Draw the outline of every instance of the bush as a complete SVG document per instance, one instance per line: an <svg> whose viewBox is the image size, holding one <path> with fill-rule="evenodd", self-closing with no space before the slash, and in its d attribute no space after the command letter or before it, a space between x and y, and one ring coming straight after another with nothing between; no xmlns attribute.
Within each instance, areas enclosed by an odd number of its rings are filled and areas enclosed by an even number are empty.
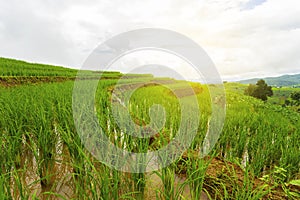
<svg viewBox="0 0 300 200"><path fill-rule="evenodd" d="M262 79L258 81L257 82L255 85L251 84L246 88L244 93L249 96L253 96L254 97L262 100L265 101L267 100L267 98L273 95L272 87L267 85L265 81Z"/></svg>

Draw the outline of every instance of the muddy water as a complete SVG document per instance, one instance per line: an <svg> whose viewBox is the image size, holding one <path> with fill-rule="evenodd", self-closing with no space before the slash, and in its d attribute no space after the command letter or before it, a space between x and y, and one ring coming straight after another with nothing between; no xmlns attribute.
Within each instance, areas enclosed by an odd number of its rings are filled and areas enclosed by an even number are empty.
<svg viewBox="0 0 300 200"><path fill-rule="evenodd" d="M163 183L160 177L155 173L151 173L147 175L147 181L146 185L145 198L151 200L156 198L157 193L159 193L159 191L163 191ZM188 184L186 184L183 189L182 193L181 194L181 198L179 199L192 199L190 189L191 191L191 189ZM174 183L175 193L177 188L181 185L186 181L186 178L177 176L178 175L174 174ZM209 200L209 198L204 191L203 193L202 191L200 199L203 200Z"/></svg>
<svg viewBox="0 0 300 200"><path fill-rule="evenodd" d="M38 172L38 165L35 157L31 150L25 147L22 153L22 159L20 168L17 173L17 176L12 176L11 181L11 193L14 199L22 199L18 187L18 180L25 191L24 193L30 194L29 199L35 199L35 197L43 200L50 199L57 200L62 198L58 196L68 199L76 198L75 187L72 176L73 170L70 166L70 162L71 162L69 153L60 140L57 144L56 153L57 153L54 166L51 171L53 183L49 187L42 186ZM156 199L158 193L160 198L163 190L163 183L160 177L156 173L150 172L152 173L146 173L146 178L145 199L149 200ZM186 179L178 176L174 173L174 188L178 187L185 182ZM183 189L182 194L182 198L187 199L191 199L190 192L190 188L187 184ZM202 191L201 199L209 199L206 194ZM16 177L20 177L20 180L16 179ZM53 195L50 195L50 190Z"/></svg>
<svg viewBox="0 0 300 200"><path fill-rule="evenodd" d="M35 197L43 200L50 199L62 199L61 197L68 199L76 198L75 189L75 185L73 181L73 170L70 155L59 134L56 129L54 131L58 139L56 144L55 153L55 161L48 174L53 174L50 178L49 185L46 186L41 184L36 156L40 156L38 151L36 155L33 154L31 149L27 147L30 146L32 148L37 149L34 144L26 144L26 138L23 138L23 151L21 154L21 162L18 169L12 169L12 171L16 171L16 174L11 179L11 193L14 199L22 199L18 185L22 185L22 194L29 194L29 199L35 199ZM158 193L163 192L163 183L160 177L154 173L146 173L146 178L145 199L156 199ZM186 180L185 178L181 178L174 174L174 188L176 188L183 184ZM181 196L186 199L191 199L190 192L191 189L187 184L183 189ZM202 194L201 199L209 199L203 191Z"/></svg>
<svg viewBox="0 0 300 200"><path fill-rule="evenodd" d="M73 190L74 186L72 179L72 175L73 169L68 165L69 159L66 159L69 153L68 153L67 149L63 147L61 140L57 144L55 162L50 173L54 175L50 178L53 184L47 187L41 185L40 178L38 172L38 164L36 159L34 155L31 150L23 146L22 158L20 166L17 170L12 169L12 171L17 171L17 175L11 177L11 193L14 199L23 199L18 188L18 184L22 185L23 189L25 189L24 193L30 194L29 199L34 199L35 196L42 200L47 199L62 199L57 196L59 195L63 196L68 199L73 198L74 194ZM50 191L57 194L56 196L52 195L45 194Z"/></svg>

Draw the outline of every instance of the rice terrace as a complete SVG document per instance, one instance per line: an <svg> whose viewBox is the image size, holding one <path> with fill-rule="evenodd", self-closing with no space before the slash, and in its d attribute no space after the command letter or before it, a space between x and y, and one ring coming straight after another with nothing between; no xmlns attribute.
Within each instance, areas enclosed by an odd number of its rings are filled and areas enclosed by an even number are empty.
<svg viewBox="0 0 300 200"><path fill-rule="evenodd" d="M0 145L1 149L0 162L0 199L161 199L254 199L300 199L300 121L299 104L289 96L300 91L298 87L273 87L273 96L266 101L244 94L248 84L233 82L224 83L226 94L226 117L221 135L213 149L208 155L201 157L199 149L202 145L208 128L211 111L211 103L208 85L154 76L150 74L124 74L116 72L85 71L86 79L78 80L89 85L101 76L95 97L94 112L102 129L112 144L131 152L148 152L163 148L174 138L178 130L181 118L180 101L189 101L193 96L197 99L201 112L195 138L189 148L168 166L151 172L137 173L124 172L110 167L96 159L84 146L75 126L72 108L72 95L74 84L78 70L61 67L33 63L0 57ZM127 92L132 93L126 104L129 114L129 118L145 132L152 133L151 137L141 138L125 134L115 121L116 111L110 107L115 103L121 106L120 97ZM165 115L164 125L156 130L147 130L152 115ZM149 112L152 105L162 105L164 112L158 106L156 112ZM193 117L194 109L189 112ZM188 90L187 85L193 89ZM88 118L85 123L90 123Z"/></svg>

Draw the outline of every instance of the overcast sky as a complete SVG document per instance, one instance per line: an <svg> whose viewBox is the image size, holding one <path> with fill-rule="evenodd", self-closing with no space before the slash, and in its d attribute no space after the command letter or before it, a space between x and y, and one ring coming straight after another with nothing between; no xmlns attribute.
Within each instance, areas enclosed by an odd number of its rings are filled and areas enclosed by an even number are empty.
<svg viewBox="0 0 300 200"><path fill-rule="evenodd" d="M80 0L0 0L0 56L21 59L29 61L61 65L79 69L87 57L101 42L119 33L139 28L163 28L173 30L185 35L197 42L206 51L217 67L223 79L230 80L243 78L273 76L283 74L300 73L300 0L294 0L160 0L92 0L88 1Z"/></svg>

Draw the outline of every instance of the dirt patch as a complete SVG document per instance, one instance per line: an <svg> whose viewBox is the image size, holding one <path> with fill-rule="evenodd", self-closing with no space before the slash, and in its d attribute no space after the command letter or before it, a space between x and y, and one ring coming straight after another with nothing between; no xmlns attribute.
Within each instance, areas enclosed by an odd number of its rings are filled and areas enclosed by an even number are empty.
<svg viewBox="0 0 300 200"><path fill-rule="evenodd" d="M75 80L75 77L67 77L49 76L41 76L23 77L17 76L15 77L0 77L0 85L6 87L10 87L22 85L31 84L45 83L54 82L61 82L69 80Z"/></svg>
<svg viewBox="0 0 300 200"><path fill-rule="evenodd" d="M0 78L0 86L8 87L12 87L22 85L28 85L44 83L61 82L68 81L73 80L71 81L78 80L96 80L100 79L100 77L96 76L91 76L76 78L78 77L58 76L3 76L1 77ZM104 76L101 76L101 80L111 79L117 79L120 77L114 76L108 76L102 75Z"/></svg>
<svg viewBox="0 0 300 200"><path fill-rule="evenodd" d="M206 157L205 160L209 163L205 173L203 188L210 194L213 199L223 199L225 195L225 190L230 196L234 196L233 194L239 190L257 191L261 189L262 192L266 192L262 199L275 199L273 200L289 199L283 189L283 186L279 185L275 186L270 183L267 183L250 173L245 172L240 166L231 162L227 161L222 158L218 157L212 158ZM288 188L290 192L300 193L300 187L293 186L289 186ZM178 176L182 177L186 177L186 170L179 170ZM189 159L183 154L182 162L179 162L179 165L185 162L186 159ZM245 181L246 178L249 181ZM249 177L244 177L247 175Z"/></svg>

